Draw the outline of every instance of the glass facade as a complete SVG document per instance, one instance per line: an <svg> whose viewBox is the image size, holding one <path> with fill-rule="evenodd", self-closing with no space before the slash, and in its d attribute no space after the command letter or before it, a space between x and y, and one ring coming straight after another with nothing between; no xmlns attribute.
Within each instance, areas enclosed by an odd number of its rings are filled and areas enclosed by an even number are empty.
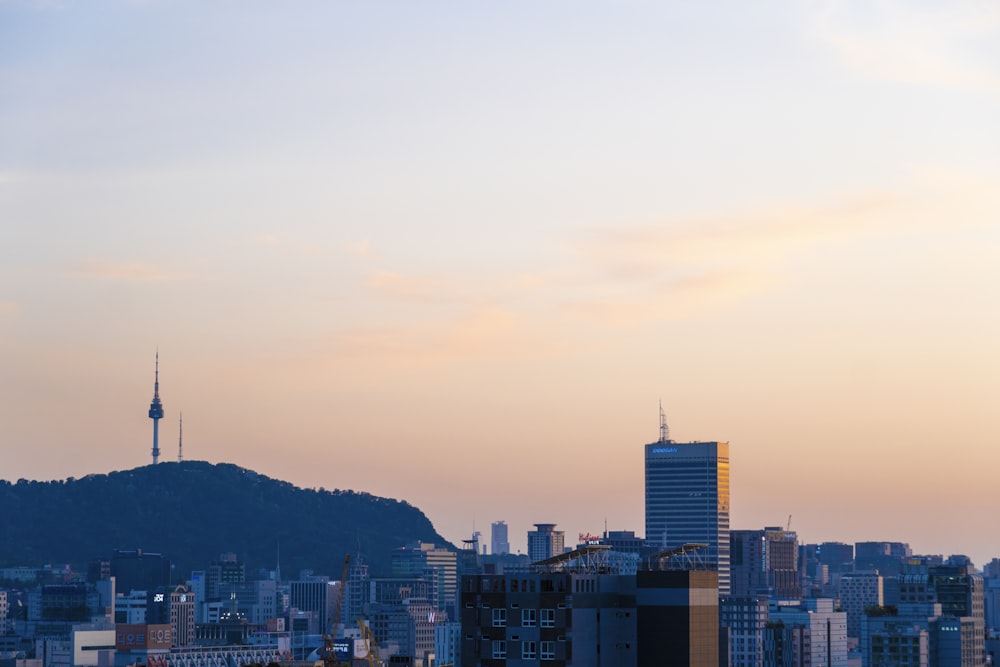
<svg viewBox="0 0 1000 667"><path fill-rule="evenodd" d="M680 443L669 440L645 445L645 490L646 538L649 543L667 549L690 543L701 543L708 546L694 555L718 571L719 590L722 595L730 593L730 547L729 524L730 502L729 443L711 442Z"/></svg>

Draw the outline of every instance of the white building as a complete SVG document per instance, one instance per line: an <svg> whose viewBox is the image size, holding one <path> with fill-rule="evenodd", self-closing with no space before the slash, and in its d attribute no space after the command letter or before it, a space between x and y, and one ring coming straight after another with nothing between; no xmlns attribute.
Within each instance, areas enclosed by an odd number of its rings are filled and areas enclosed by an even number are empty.
<svg viewBox="0 0 1000 667"><path fill-rule="evenodd" d="M769 608L769 621L773 623L783 623L786 628L802 627L808 629L810 667L848 667L848 647L846 626L847 620L845 612L834 611L834 600L829 598L811 598L790 604L785 601L774 601Z"/></svg>

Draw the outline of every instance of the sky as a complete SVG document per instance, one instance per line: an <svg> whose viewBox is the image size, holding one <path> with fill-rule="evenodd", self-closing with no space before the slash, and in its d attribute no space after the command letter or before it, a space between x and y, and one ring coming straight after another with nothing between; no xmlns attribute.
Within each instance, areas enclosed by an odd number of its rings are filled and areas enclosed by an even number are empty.
<svg viewBox="0 0 1000 667"><path fill-rule="evenodd" d="M0 0L0 478L53 480L149 465L154 357L160 353L161 460L176 460L182 413L184 459L229 462L305 487L364 491L413 503L455 544L503 519L516 552L535 522L556 523L572 544L580 532L644 530L643 445L658 439L661 400L673 440L727 440L731 448L733 529L791 525L803 542L908 541L916 553L966 553L980 566L1000 553L996 530L1000 353L1000 9L992 2L677 2L558 0L542 2L163 2L156 0Z"/></svg>

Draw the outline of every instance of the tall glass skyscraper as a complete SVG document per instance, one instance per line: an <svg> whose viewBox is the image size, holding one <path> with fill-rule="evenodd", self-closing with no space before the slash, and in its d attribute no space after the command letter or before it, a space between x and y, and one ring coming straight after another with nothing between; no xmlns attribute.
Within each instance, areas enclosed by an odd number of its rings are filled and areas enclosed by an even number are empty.
<svg viewBox="0 0 1000 667"><path fill-rule="evenodd" d="M679 443L662 436L660 441L645 446L645 491L646 541L665 550L691 543L708 545L696 554L718 572L719 593L728 596L730 589L730 508L729 444L725 442L701 442Z"/></svg>

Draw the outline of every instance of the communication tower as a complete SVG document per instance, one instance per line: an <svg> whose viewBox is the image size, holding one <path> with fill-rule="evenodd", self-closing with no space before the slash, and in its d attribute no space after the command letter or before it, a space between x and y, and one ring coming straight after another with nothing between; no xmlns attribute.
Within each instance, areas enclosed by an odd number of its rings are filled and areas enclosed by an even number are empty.
<svg viewBox="0 0 1000 667"><path fill-rule="evenodd" d="M159 395L158 376L158 352L157 350L155 365L154 388L154 396L152 400L148 414L149 418L153 420L153 434L152 462L155 466L158 462L160 452L158 444L158 424L160 419L164 417L164 412Z"/></svg>

